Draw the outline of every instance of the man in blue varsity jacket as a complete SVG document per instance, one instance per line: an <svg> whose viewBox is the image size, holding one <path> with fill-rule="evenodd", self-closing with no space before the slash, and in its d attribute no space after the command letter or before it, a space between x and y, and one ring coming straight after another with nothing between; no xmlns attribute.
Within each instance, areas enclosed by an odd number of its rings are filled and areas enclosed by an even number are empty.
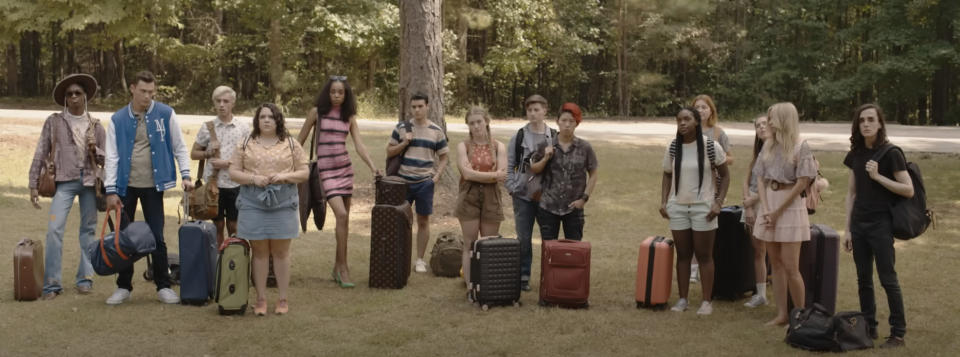
<svg viewBox="0 0 960 357"><path fill-rule="evenodd" d="M130 85L132 96L131 103L112 115L106 134L105 186L108 212L112 212L117 207L122 207L125 213L120 226L124 227L135 217L137 201L141 203L144 218L156 238L156 250L151 254L153 275L159 301L170 304L179 303L179 297L172 289L168 269L167 251L163 236L164 226L164 212L163 201L164 191L176 187L178 172L183 183L183 189L188 192L194 188L190 178L190 160L174 110L166 104L153 101L156 88L154 75L148 71L140 71ZM118 288L105 302L110 305L120 304L129 299L132 289L133 266L118 273L116 281Z"/></svg>

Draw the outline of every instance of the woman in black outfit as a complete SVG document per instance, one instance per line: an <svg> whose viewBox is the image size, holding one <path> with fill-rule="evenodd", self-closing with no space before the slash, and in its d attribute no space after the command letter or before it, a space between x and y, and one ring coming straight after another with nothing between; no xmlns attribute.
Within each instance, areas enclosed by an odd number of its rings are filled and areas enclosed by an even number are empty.
<svg viewBox="0 0 960 357"><path fill-rule="evenodd" d="M857 271L858 289L861 309L867 316L871 338L877 338L876 308L873 285L873 264L875 260L880 283L886 292L890 313L891 334L880 347L887 348L903 346L906 327L903 299L895 268L895 258L894 239L891 226L891 206L896 200L913 197L914 191L912 182L906 169L906 162L901 150L891 150L876 162L873 157L884 146L891 145L886 138L885 125L881 109L873 104L865 104L856 110L852 125L851 148L844 160L844 165L851 169L846 203L847 215L847 234L844 240L845 250L853 253Z"/></svg>

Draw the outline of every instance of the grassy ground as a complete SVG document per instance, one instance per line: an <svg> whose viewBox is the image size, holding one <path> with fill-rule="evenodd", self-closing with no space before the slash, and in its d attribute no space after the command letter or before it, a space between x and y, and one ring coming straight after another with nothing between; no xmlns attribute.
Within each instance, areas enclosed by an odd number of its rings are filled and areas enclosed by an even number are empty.
<svg viewBox="0 0 960 357"><path fill-rule="evenodd" d="M750 311L739 302L716 302L714 315L700 318L692 311L679 313L638 310L634 308L634 283L639 242L648 235L668 235L667 222L658 216L662 147L595 142L600 164L598 186L587 208L586 239L593 244L590 310L572 311L537 307L536 282L532 293L523 293L523 308L497 308L485 313L466 303L460 280L413 274L409 285L398 292L366 289L369 260L369 214L372 201L372 179L368 170L358 166L349 251L353 277L360 287L350 290L338 289L330 278L335 244L331 231L310 231L294 242L290 315L279 317L218 317L215 305L192 307L157 303L152 285L139 277L145 263L138 263L133 300L112 308L103 302L114 289L113 277L96 277L92 296L79 296L71 288L79 251L76 236L79 213L71 214L66 232L63 269L66 292L52 302L14 302L11 289L13 278L9 269L0 269L0 355L219 355L277 353L284 355L640 355L742 355L801 354L783 343L784 329L761 326L775 314L772 306ZM908 355L953 355L960 347L955 337L960 313L956 300L959 271L952 263L960 261L960 243L955 242L960 226L954 218L960 211L960 155L910 154L924 170L930 203L941 216L939 228L914 241L897 243L899 274L905 297L908 321ZM6 237L0 245L0 256L10 257L16 241L23 237L44 240L50 200L42 200L44 208L35 211L28 202L27 174L39 126L37 122L6 121L0 142L0 221ZM821 210L810 220L839 228L844 219L843 204L848 171L841 166L842 152L819 152L823 173L832 183ZM858 309L854 265L850 254L841 254L839 310ZM449 189L439 194L433 233L459 229L452 215L454 195ZM170 251L177 251L177 207L180 191L166 193L166 239ZM736 146L733 183L727 204L738 203L749 149ZM383 162L386 132L369 132L364 136L376 162ZM885 337L887 312L883 291L877 291L881 334ZM514 236L512 217L501 226L504 236ZM539 275L539 240L535 240L534 277ZM699 285L691 286L692 304L700 303ZM186 136L192 143L197 127L188 127ZM268 294L272 310L276 292Z"/></svg>

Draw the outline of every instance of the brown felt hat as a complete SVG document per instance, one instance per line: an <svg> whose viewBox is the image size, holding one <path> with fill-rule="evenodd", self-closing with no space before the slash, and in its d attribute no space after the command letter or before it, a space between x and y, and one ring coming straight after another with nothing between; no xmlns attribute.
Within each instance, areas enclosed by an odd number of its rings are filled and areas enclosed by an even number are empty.
<svg viewBox="0 0 960 357"><path fill-rule="evenodd" d="M67 76L60 80L55 87L53 92L53 96L56 103L61 106L65 106L65 97L66 89L72 84L77 84L82 87L86 95L87 100L94 97L96 93L98 85L96 79L92 76L88 74L76 73Z"/></svg>

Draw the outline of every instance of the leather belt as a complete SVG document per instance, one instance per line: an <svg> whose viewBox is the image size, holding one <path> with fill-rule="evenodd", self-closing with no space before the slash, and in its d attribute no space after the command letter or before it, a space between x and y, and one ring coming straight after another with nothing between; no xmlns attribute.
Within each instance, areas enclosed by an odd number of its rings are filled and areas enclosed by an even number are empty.
<svg viewBox="0 0 960 357"><path fill-rule="evenodd" d="M776 191L787 189L790 189L794 187L796 183L791 183L787 184L783 183L773 180L767 180L767 185L771 190Z"/></svg>

